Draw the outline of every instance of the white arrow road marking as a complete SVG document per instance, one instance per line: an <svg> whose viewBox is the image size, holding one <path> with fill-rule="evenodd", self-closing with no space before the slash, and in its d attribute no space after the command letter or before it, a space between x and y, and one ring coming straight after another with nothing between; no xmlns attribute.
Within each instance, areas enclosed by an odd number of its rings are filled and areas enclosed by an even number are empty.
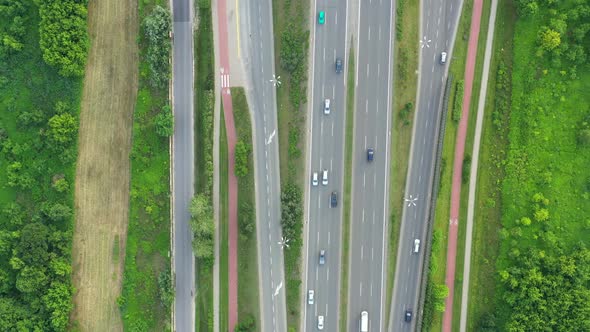
<svg viewBox="0 0 590 332"><path fill-rule="evenodd" d="M273 296L277 296L279 292L283 285L282 282L281 282L276 289L273 295Z"/></svg>
<svg viewBox="0 0 590 332"><path fill-rule="evenodd" d="M276 130L273 130L273 131L269 137L269 138L266 143L266 145L269 145L272 141L272 140L276 133Z"/></svg>

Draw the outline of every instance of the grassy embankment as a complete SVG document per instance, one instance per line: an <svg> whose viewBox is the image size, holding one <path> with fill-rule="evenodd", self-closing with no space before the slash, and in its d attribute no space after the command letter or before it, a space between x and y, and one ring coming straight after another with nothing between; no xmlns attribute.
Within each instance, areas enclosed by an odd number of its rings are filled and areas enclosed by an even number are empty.
<svg viewBox="0 0 590 332"><path fill-rule="evenodd" d="M307 14L309 10L309 1L278 0L273 2L273 29L275 36L275 55L276 71L283 83L277 90L278 127L281 189L283 193L287 188L291 188L291 199L298 199L291 205L299 207L301 211L287 212L293 217L291 222L292 228L283 227L283 234L289 235L290 245L289 249L284 251L287 312L287 322L289 330L296 330L299 325L299 318L301 275L300 267L301 261L302 235L302 225L303 197L301 185L304 172L304 158L303 149L305 130L305 120L307 57L309 32ZM283 207L283 214L287 211Z"/></svg>
<svg viewBox="0 0 590 332"><path fill-rule="evenodd" d="M397 0L395 31L394 64L393 75L392 126L391 149L390 198L389 202L390 210L390 218L387 250L388 264L387 269L386 308L390 308L394 279L402 208L409 158L412 130L412 120L416 103L418 59L418 47L415 42L419 37L419 1ZM388 322L389 310L385 310L385 322Z"/></svg>
<svg viewBox="0 0 590 332"><path fill-rule="evenodd" d="M259 328L260 314L259 307L258 270L256 230L256 211L254 171L252 148L252 130L248 105L245 93L243 88L231 88L234 118L236 126L236 135L238 143L243 142L248 149L247 166L247 174L238 177L238 225L239 229L238 244L238 314L239 322L245 324L253 323L252 329ZM235 159L239 159L239 151ZM238 166L243 165L237 160Z"/></svg>
<svg viewBox="0 0 590 332"><path fill-rule="evenodd" d="M339 323L341 331L346 331L348 294L349 250L351 215L351 209L352 205L351 200L352 176L352 161L354 126L355 79L355 69L354 49L350 48L349 55L346 100L346 114L345 145L344 181L343 206L342 239L341 262L340 309Z"/></svg>
<svg viewBox="0 0 590 332"><path fill-rule="evenodd" d="M170 258L170 184L169 139L156 134L155 119L163 107L169 103L168 87L154 88L149 84L147 53L147 41L141 28L139 40L140 57L139 68L140 72L139 87L133 119L133 129L131 158L131 176L128 232L122 296L118 299L125 329L136 329L158 331L171 330L170 307L173 299L170 287L171 283ZM164 1L144 1L139 3L139 17L140 23L150 14L156 5L167 7ZM119 251L116 245L112 252Z"/></svg>
<svg viewBox="0 0 590 332"><path fill-rule="evenodd" d="M8 45L3 45L0 57L0 184L0 232L2 236L2 249L0 253L0 274L2 278L2 303L3 329L10 330L24 329L33 330L36 326L39 330L66 329L71 309L73 287L71 279L73 217L72 212L74 208L75 162L78 151L77 140L78 119L82 89L81 77L66 78L59 75L57 70L44 62L40 46L39 26L40 20L38 9L32 2L22 2L23 10L10 13L4 12L0 30L3 36L13 21L14 15L22 18L22 33L14 32L13 36L22 44L21 50L4 53ZM62 146L51 140L49 120L58 114L72 115L74 131L66 130L67 143ZM10 264L12 257L21 263L26 262L26 268L32 277L18 277L23 266ZM53 309L47 306L54 301L39 301L53 291L59 301ZM60 206L63 213L51 216L47 215L48 208ZM36 236L26 238L23 234L27 229L37 231ZM51 266L56 266L57 270L48 267L51 254ZM32 257L30 252L33 248L38 249ZM57 294L54 286L60 287ZM63 101L63 108L57 105Z"/></svg>
<svg viewBox="0 0 590 332"><path fill-rule="evenodd" d="M195 79L194 77L195 112L195 195L203 194L209 198L211 206L213 201L212 195L213 189L213 146L214 64L213 39L211 5L210 0L201 0L194 3L198 7L198 25L194 33ZM195 274L198 290L196 294L196 331L210 331L213 327L213 272L212 267L197 263ZM227 323L227 310L223 311L224 305L227 309L227 281L223 283L223 277L227 277L227 269L224 274L220 261L220 318L220 327ZM223 208L223 189L227 190L227 184L220 183L220 219L227 210ZM223 181L223 175L228 176L220 168L220 181ZM220 152L220 163L227 154ZM220 149L227 148L227 144L221 142ZM223 246L220 246L220 256L224 253ZM224 229L220 224L220 238ZM220 127L224 129L223 121Z"/></svg>
<svg viewBox="0 0 590 332"><path fill-rule="evenodd" d="M494 50L491 61L482 137L477 185L474 221L467 329L474 330L478 328L479 323L484 315L495 311L496 278L497 272L495 264L499 249L499 236L502 204L501 193L499 184L503 182L504 172L503 162L508 145L508 136L509 114L501 110L499 104L506 102L508 108L511 94L511 70L512 64L514 27L516 19L515 10L510 0L499 0L495 30Z"/></svg>

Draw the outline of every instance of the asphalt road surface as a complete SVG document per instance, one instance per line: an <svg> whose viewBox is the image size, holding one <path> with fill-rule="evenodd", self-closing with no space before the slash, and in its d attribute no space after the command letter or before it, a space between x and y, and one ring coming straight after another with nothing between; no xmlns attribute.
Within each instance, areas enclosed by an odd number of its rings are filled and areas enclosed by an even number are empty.
<svg viewBox="0 0 590 332"><path fill-rule="evenodd" d="M361 311L367 311L369 315L369 326L371 331L383 331L384 315L385 255L388 215L388 196L390 148L391 80L393 38L391 31L395 1L390 0L361 1L359 9L358 52L356 78L355 124L353 165L352 208L350 251L350 279L348 291L348 314L347 331L359 330ZM374 161L368 161L367 154L369 147L374 150Z"/></svg>
<svg viewBox="0 0 590 332"><path fill-rule="evenodd" d="M249 106L253 114L255 171L259 278L260 291L261 331L287 331L283 259L280 219L280 177L277 124L276 91L273 83L274 65L274 44L272 27L271 0L241 1L239 10L241 14L240 27L244 50L244 61L248 84Z"/></svg>
<svg viewBox="0 0 590 332"><path fill-rule="evenodd" d="M308 290L314 290L315 294L314 304L310 305L305 302L304 315L304 331L317 331L318 316L324 316L324 331L338 331L339 315L339 297L341 246L342 196L343 183L345 104L345 87L347 59L346 51L347 1L313 1L315 23L312 29L312 87L309 112L311 127L311 145L309 151L310 173L317 172L320 178L319 186L311 186L311 178L307 186L309 203L308 213L304 221L308 222L307 229L306 274L304 284L306 295ZM330 196L333 191L337 191L338 203L336 208L330 207ZM335 58L342 58L343 73L335 73ZM322 113L325 98L331 99L329 116ZM325 24L321 25L317 24L317 16L320 11L325 11ZM323 169L328 170L328 185L322 185L321 174ZM326 250L325 265L319 265L319 250Z"/></svg>
<svg viewBox="0 0 590 332"><path fill-rule="evenodd" d="M421 55L418 103L414 121L414 128L405 195L406 201L404 205L397 257L394 291L389 323L389 331L411 331L415 329L419 290L424 257L423 245L426 239L426 224L430 207L433 176L442 97L445 82L446 68L451 59L450 51L453 41L453 35L459 12L460 0L422 0ZM414 239L421 239L421 246L418 254L413 253ZM413 317L410 323L404 321L405 310L412 310ZM439 63L442 51L449 53L446 64Z"/></svg>
<svg viewBox="0 0 590 332"><path fill-rule="evenodd" d="M193 69L192 0L173 0L173 31L174 35L173 50L173 107L175 122L175 129L173 137L173 185L174 258L175 292L174 312L174 324L176 331L195 331L195 305L193 295L195 291L195 261L192 249L192 232L189 225L189 204L194 192L194 151L193 110Z"/></svg>

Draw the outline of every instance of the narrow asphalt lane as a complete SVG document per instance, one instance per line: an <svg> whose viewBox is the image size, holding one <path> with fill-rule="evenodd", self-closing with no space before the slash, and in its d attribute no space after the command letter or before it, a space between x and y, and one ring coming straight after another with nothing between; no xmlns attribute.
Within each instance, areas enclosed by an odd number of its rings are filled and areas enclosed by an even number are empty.
<svg viewBox="0 0 590 332"><path fill-rule="evenodd" d="M306 188L308 192L308 214L305 218L308 224L306 237L307 247L305 256L306 274L304 283L305 293L313 289L315 293L314 304L309 305L306 298L303 317L304 331L316 331L318 323L318 316L324 316L324 331L338 331L339 317L339 292L340 278L342 202L344 149L345 103L345 86L347 59L346 51L347 1L331 2L313 1L314 24L312 30L312 88L308 114L310 118L311 141L309 148L308 165L310 173L317 172L320 177L320 185L313 187L310 178ZM330 207L330 194L335 191L338 196L338 204L336 208ZM342 60L344 72L340 73L335 72L335 62L337 58ZM319 250L325 250L326 256L325 265L319 265ZM325 116L323 107L325 99L330 99L330 114ZM322 185L321 175L324 168L328 173L328 185ZM322 10L325 14L325 24L319 24L317 15Z"/></svg>
<svg viewBox="0 0 590 332"><path fill-rule="evenodd" d="M431 200L436 148L438 137L442 96L446 77L448 63L452 57L451 50L462 0L423 0L421 4L421 37L420 42L421 50L419 87L416 113L414 119L414 126L405 194L397 257L394 290L389 322L389 331L411 331L416 329L414 318L409 324L403 320L406 310L411 311L414 317L422 310L417 307L425 251L421 248L418 254L412 253L415 239L421 240L422 247L426 239L427 221ZM443 51L448 53L447 64L440 64L440 56Z"/></svg>
<svg viewBox="0 0 590 332"><path fill-rule="evenodd" d="M195 331L195 304L193 296L195 292L195 261L192 249L192 232L189 225L190 216L189 211L190 200L194 194L194 174L193 87L193 25L192 0L173 0L173 83L173 109L175 121L175 127L172 143L173 160L172 165L173 186L174 260L175 293L174 308L174 326L177 331Z"/></svg>
<svg viewBox="0 0 590 332"><path fill-rule="evenodd" d="M356 74L356 81L353 168L351 236L350 245L350 280L348 292L348 331L358 330L361 312L368 311L370 331L383 331L384 310L385 256L387 227L389 218L388 210L391 106L391 81L393 40L391 31L394 18L395 1L389 0L362 1L359 8L358 52ZM367 151L371 147L374 151L374 161L367 161Z"/></svg>
<svg viewBox="0 0 590 332"><path fill-rule="evenodd" d="M258 264L261 322L261 331L287 331L283 252L280 242L282 242L282 231L280 223L280 177L277 122L276 91L272 81L274 73L274 45L272 25L272 5L270 0L259 1L239 1L241 42L244 47L244 65L247 78L247 90L249 106L252 116L256 188L256 204L258 255Z"/></svg>

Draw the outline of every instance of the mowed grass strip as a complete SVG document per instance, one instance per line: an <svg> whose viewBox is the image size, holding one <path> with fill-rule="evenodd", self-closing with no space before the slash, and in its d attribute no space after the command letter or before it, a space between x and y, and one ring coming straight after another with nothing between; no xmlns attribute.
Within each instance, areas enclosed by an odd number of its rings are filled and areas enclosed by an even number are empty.
<svg viewBox="0 0 590 332"><path fill-rule="evenodd" d="M241 155L236 151L236 167L246 165L247 170L246 174L239 174L238 179L238 275L238 323L253 330L260 330L259 290L257 248L255 184L254 173L251 119L244 88L231 88L233 108L233 113L236 126L236 132L238 143L243 143L247 148L247 159L237 160Z"/></svg>
<svg viewBox="0 0 590 332"><path fill-rule="evenodd" d="M413 127L412 121L414 117L418 79L418 47L415 42L418 38L419 20L419 1L399 0L397 3L394 39L395 38L393 78L392 123L391 152L390 195L389 194L390 217L387 250L387 270L385 322L389 322L389 316L393 290L397 255L399 234L401 222L403 203L403 193L405 189Z"/></svg>
<svg viewBox="0 0 590 332"><path fill-rule="evenodd" d="M213 32L210 0L201 0L195 3L198 8L199 17L197 29L194 33L195 78L194 76L195 112L195 193L212 193L212 166L207 166L210 159L212 165L213 141L214 73ZM201 266L197 262L196 271L196 284L198 289L195 297L196 307L196 331L210 331L213 327L213 269ZM227 158L227 141L220 141L220 174L220 225L219 233L222 240L222 223L224 219L227 225L227 208L223 208L223 204L227 205L227 192L222 191L227 189ZM220 296L220 324L227 324L227 306L228 296ZM225 133L224 122L222 117L220 128L220 140L225 139ZM227 292L227 288L221 289L228 284L220 279L220 292ZM224 265L220 265L220 278L228 275L221 269ZM220 255L222 255L223 246L224 242L220 242ZM220 114L223 118L223 109Z"/></svg>
<svg viewBox="0 0 590 332"><path fill-rule="evenodd" d="M354 126L355 88L354 84L355 80L355 67L354 50L352 47L349 52L348 75L347 79L346 104L345 156L344 173L344 193L342 194L343 202L342 242L341 263L340 305L340 318L339 316L340 331L346 331L347 323L348 301L348 284L350 232L351 217L352 161Z"/></svg>
<svg viewBox="0 0 590 332"><path fill-rule="evenodd" d="M81 108L79 138L79 155L77 164L75 197L76 213L76 224L73 243L73 255L74 283L77 290L74 298L75 308L72 318L82 330L95 331L122 331L123 327L116 299L120 296L123 269L122 260L113 259L114 239L119 238L120 254L125 253L129 212L130 158L133 114L138 84L138 52L136 40L138 33L137 7L134 2L107 0L89 3L88 27L91 43L85 77Z"/></svg>
<svg viewBox="0 0 590 332"><path fill-rule="evenodd" d="M509 115L496 107L496 101L504 94L506 99L511 99L510 79L507 84L502 83L498 89L498 76L510 77L510 67L501 66L500 62L511 65L513 56L513 38L516 19L516 12L511 1L499 0L498 7L497 18L495 31L494 54L490 68L489 80L480 156L480 161L476 199L476 212L474 216L473 243L471 263L471 271L467 323L467 330L475 330L486 315L492 314L495 310L496 279L497 273L495 262L499 252L499 231L501 227L501 218L502 198L499 183L503 182L504 172L502 160L504 160L508 142L507 132ZM499 121L499 125L494 125L495 118ZM505 74L498 74L499 71L505 71Z"/></svg>
<svg viewBox="0 0 590 332"><path fill-rule="evenodd" d="M219 158L219 196L220 207L219 232L219 251L220 255L219 260L219 303L220 307L219 312L219 321L220 331L227 331L228 327L229 300L228 269L228 247L229 243L228 234L229 219L228 186L228 148L226 131L224 123L224 119L223 106L221 106ZM203 303L210 306L213 293L209 291L202 295L209 300ZM201 331L207 331L203 325L201 321Z"/></svg>

